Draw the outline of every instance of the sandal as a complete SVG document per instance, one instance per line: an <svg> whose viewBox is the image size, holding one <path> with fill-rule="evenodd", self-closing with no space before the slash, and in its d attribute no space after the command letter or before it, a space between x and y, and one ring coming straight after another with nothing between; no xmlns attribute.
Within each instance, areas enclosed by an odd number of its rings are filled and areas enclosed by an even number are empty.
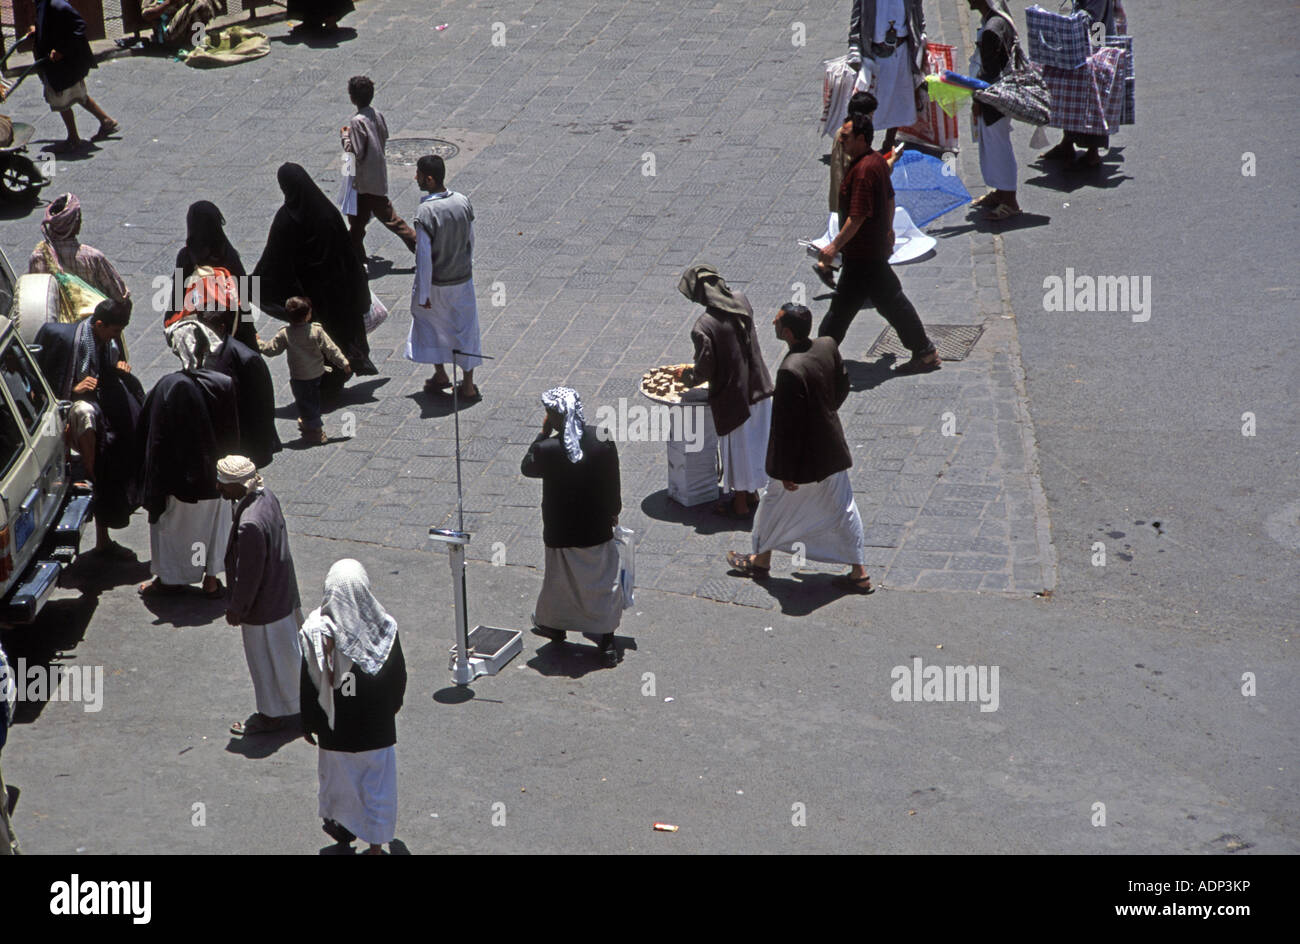
<svg viewBox="0 0 1300 944"><path fill-rule="evenodd" d="M323 819L322 824L323 831L337 842L346 845L354 841L356 837L353 833L340 823L331 819Z"/></svg>
<svg viewBox="0 0 1300 944"><path fill-rule="evenodd" d="M757 509L757 502L744 513L736 511L734 505L734 498L728 497L714 503L711 507L713 513L724 517L741 520L746 520L753 517Z"/></svg>
<svg viewBox="0 0 1300 944"><path fill-rule="evenodd" d="M837 286L835 279L835 270L821 263L814 263L812 267L814 271L822 283L831 290L836 290Z"/></svg>
<svg viewBox="0 0 1300 944"><path fill-rule="evenodd" d="M1010 219L1020 215L1022 211L1018 208L1013 207L1008 204L1002 203L986 213L985 219L992 221L1002 221Z"/></svg>
<svg viewBox="0 0 1300 944"><path fill-rule="evenodd" d="M424 382L424 392L435 393L442 390L449 390L452 386L452 382L448 380L439 381L434 378L430 378Z"/></svg>
<svg viewBox="0 0 1300 944"><path fill-rule="evenodd" d="M235 722L230 727L230 733L239 736L255 735L276 732L284 727L284 722L256 712L244 722Z"/></svg>
<svg viewBox="0 0 1300 944"><path fill-rule="evenodd" d="M940 369L942 361L936 351L931 351L928 355L914 356L904 363L893 368L893 374L910 375L934 371Z"/></svg>
<svg viewBox="0 0 1300 944"><path fill-rule="evenodd" d="M186 587L182 585L165 584L156 577L139 585L137 591L140 596L146 598L176 594L182 592Z"/></svg>
<svg viewBox="0 0 1300 944"><path fill-rule="evenodd" d="M742 554L735 551L728 551L726 557L728 563L742 576L749 577L756 580L762 580L770 577L770 567L760 567L754 564L754 556Z"/></svg>
<svg viewBox="0 0 1300 944"><path fill-rule="evenodd" d="M97 141L103 140L119 132L121 127L118 121L112 119L108 122L102 123L90 140Z"/></svg>
<svg viewBox="0 0 1300 944"><path fill-rule="evenodd" d="M985 206L990 200L993 197L994 191L989 191L979 197L972 200L969 206L973 208L977 208Z"/></svg>
<svg viewBox="0 0 1300 944"><path fill-rule="evenodd" d="M469 403L481 401L483 399L481 390L476 385L473 394L467 394L464 390L463 383L457 390L457 400Z"/></svg>
<svg viewBox="0 0 1300 944"><path fill-rule="evenodd" d="M854 578L851 573L834 576L831 581L833 586L854 593L865 595L873 594L876 590L871 584L870 577Z"/></svg>

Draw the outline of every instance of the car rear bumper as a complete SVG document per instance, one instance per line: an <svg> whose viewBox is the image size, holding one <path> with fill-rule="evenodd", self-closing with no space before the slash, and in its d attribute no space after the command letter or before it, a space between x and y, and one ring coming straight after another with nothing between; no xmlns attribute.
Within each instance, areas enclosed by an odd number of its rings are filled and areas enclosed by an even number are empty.
<svg viewBox="0 0 1300 944"><path fill-rule="evenodd" d="M28 567L22 577L0 603L0 625L22 625L32 623L58 585L62 569L73 561L79 552L82 536L92 516L93 496L86 492L70 492L54 526L50 530L42 552Z"/></svg>

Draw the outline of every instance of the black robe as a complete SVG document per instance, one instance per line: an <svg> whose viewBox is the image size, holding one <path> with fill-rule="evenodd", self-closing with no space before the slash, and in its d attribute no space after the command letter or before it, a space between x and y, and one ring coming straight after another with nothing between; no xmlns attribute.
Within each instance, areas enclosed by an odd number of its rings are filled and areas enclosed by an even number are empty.
<svg viewBox="0 0 1300 944"><path fill-rule="evenodd" d="M99 384L95 392L86 398L95 405L97 423L95 457L94 510L96 522L108 528L124 528L138 504L133 498L136 469L136 429L145 396L142 384L133 374L119 372L102 347L97 347ZM47 323L38 330L34 342L41 347L35 358L57 398L67 400L74 398L71 391L76 382L74 361L77 324Z"/></svg>
<svg viewBox="0 0 1300 944"><path fill-rule="evenodd" d="M275 425L274 409L275 405L274 385L267 365L259 354L233 338L227 338L218 352L204 360L205 368L222 373L234 379L237 402L240 437L238 453L248 457L259 469L270 463L274 453L280 450L281 445Z"/></svg>
<svg viewBox="0 0 1300 944"><path fill-rule="evenodd" d="M336 690L334 699L335 723L332 730L318 700L319 692L311 677L304 657L300 671L300 699L303 728L317 737L320 749L354 753L394 746L396 742L395 718L403 703L407 674L399 637L395 638L387 659L376 675L369 676L353 665L354 690L345 696Z"/></svg>
<svg viewBox="0 0 1300 944"><path fill-rule="evenodd" d="M775 479L802 484L816 483L852 466L852 457L836 412L849 393L849 378L834 338L820 337L801 350L797 343L782 361L778 369L772 408L772 419L765 470Z"/></svg>
<svg viewBox="0 0 1300 944"><path fill-rule="evenodd" d="M39 70L51 89L56 92L64 91L86 77L90 69L97 66L86 34L86 22L66 0L36 0L35 19L36 27L34 57L38 61L47 57L52 50L57 50L62 58L57 62L47 61Z"/></svg>
<svg viewBox="0 0 1300 944"><path fill-rule="evenodd" d="M137 503L146 509L151 523L155 523L164 510L169 496L188 503L218 498L216 464L222 458L237 451L239 443L238 407L233 380L227 375L206 368L192 371L179 371L165 376L155 384L144 404L137 430Z"/></svg>
<svg viewBox="0 0 1300 944"><path fill-rule="evenodd" d="M523 476L543 479L543 537L545 545L550 548L589 547L605 543L613 538L613 519L622 511L619 460L614 441L601 441L594 426L586 425L581 439L582 459L576 463L569 461L561 436L537 437L520 464Z"/></svg>
<svg viewBox="0 0 1300 944"><path fill-rule="evenodd" d="M341 214L300 165L289 163L282 165L277 176L286 200L274 217L263 253L252 274L260 279L260 292L263 305L283 306L289 297L304 296L312 300L313 316L348 359L356 374L362 376L378 373L370 360L364 319L371 306L369 285L363 264L352 243Z"/></svg>
<svg viewBox="0 0 1300 944"><path fill-rule="evenodd" d="M288 0L286 14L288 19L302 21L308 24L319 25L328 19L338 19L356 10L352 0Z"/></svg>

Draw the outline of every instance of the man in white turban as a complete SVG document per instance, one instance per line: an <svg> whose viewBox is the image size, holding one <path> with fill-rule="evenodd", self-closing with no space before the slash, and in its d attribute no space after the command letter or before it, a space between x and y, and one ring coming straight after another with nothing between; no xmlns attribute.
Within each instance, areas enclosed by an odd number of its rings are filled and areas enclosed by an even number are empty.
<svg viewBox="0 0 1300 944"><path fill-rule="evenodd" d="M346 559L335 562L326 576L322 605L309 615L298 636L303 654L300 684L304 734L310 744L319 739L319 811L325 832L344 846L359 838L370 845L367 854L382 854L382 846L394 839L397 813L396 740L395 716L402 706L406 682L406 669L395 621L373 595L365 568L356 560Z"/></svg>
<svg viewBox="0 0 1300 944"><path fill-rule="evenodd" d="M254 464L246 457L231 455L217 462L218 488L223 497L235 503L224 566L229 588L226 621L241 627L243 643L256 698L256 712L245 721L232 724L230 731L237 735L268 733L282 729L292 716L299 714L301 651L298 636L301 621L300 600L286 526L277 498L264 484Z"/></svg>

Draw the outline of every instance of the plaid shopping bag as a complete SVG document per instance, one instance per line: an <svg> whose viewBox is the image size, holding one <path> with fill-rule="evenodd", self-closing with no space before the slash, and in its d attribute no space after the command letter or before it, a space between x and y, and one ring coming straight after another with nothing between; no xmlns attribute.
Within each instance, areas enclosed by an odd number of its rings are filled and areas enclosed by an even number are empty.
<svg viewBox="0 0 1300 944"><path fill-rule="evenodd" d="M1035 5L1026 9L1026 16L1030 59L1043 65L1063 69L1081 68L1085 65L1091 52L1089 29L1092 20L1086 12L1080 11L1067 15L1049 11Z"/></svg>
<svg viewBox="0 0 1300 944"><path fill-rule="evenodd" d="M1135 70L1133 56L1133 37L1125 35L1112 35L1105 38L1104 46L1124 49L1123 65L1124 91L1123 103L1119 122L1122 126L1135 124Z"/></svg>
<svg viewBox="0 0 1300 944"><path fill-rule="evenodd" d="M1120 125L1124 101L1125 84L1122 74L1123 51L1114 47L1106 47L1091 55L1083 68L1071 69L1043 66L1043 76L1051 93L1052 103L1050 125L1063 130L1089 134L1111 135Z"/></svg>

